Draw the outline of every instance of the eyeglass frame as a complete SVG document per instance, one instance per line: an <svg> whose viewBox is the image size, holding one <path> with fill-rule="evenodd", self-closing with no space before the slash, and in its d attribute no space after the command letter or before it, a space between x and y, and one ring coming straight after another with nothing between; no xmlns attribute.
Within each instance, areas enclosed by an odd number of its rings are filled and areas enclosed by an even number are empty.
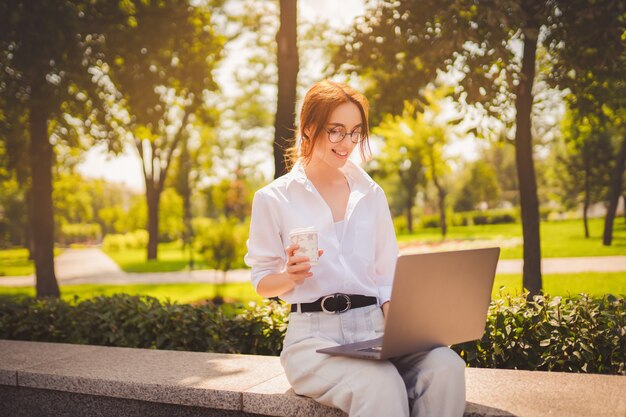
<svg viewBox="0 0 626 417"><path fill-rule="evenodd" d="M324 128L328 135L328 140L332 143L340 143L346 136L350 135L350 139L352 143L357 144L361 142L365 139L362 130L359 133L359 139L356 141L353 140L353 136L358 130L363 128L359 126L352 130L352 132L348 133L346 128L342 126L336 126L332 128ZM333 131L338 128L343 130L345 132L337 132L341 134L341 138L337 141L333 141L330 136Z"/></svg>

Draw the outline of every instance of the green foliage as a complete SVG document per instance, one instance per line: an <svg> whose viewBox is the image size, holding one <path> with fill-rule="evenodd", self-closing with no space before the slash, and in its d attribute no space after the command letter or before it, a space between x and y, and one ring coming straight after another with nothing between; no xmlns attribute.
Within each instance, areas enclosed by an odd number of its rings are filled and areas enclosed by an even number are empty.
<svg viewBox="0 0 626 417"><path fill-rule="evenodd" d="M626 302L624 298L617 298L611 295L596 299L583 295L578 298L567 298L544 296L535 296L532 301L526 301L525 296L514 298L508 296L495 301L491 304L485 333L481 340L452 346L470 366L515 369L616 374L626 375Z"/></svg>
<svg viewBox="0 0 626 417"><path fill-rule="evenodd" d="M0 297L0 338L5 339L42 341L113 346L209 352L277 355L281 347L283 334L286 328L285 318L287 314L286 306L273 302L265 302L258 305L251 303L247 307L239 306L238 311L232 311L209 304L195 306L161 301L153 297L118 294L110 297L98 297L88 300L69 302L56 299L41 299L25 298L19 301Z"/></svg>
<svg viewBox="0 0 626 417"><path fill-rule="evenodd" d="M82 224L63 224L61 227L61 231L57 240L62 244L67 245L74 243L92 243L99 240L102 235L102 233L100 225L96 223L86 223Z"/></svg>
<svg viewBox="0 0 626 417"><path fill-rule="evenodd" d="M600 127L591 125L588 118L582 117L580 113L569 107L561 124L561 135L552 148L551 163L548 169L546 181L550 184L552 199L558 201L567 209L574 209L585 203L588 205L606 200L609 194L609 190L612 167L614 163L614 147L612 141L612 136L617 136L604 126Z"/></svg>
<svg viewBox="0 0 626 417"><path fill-rule="evenodd" d="M517 210L508 210L501 209L497 210L474 211L455 213L448 220L452 226L484 225L505 224L517 223L519 220L519 215ZM423 228L439 228L439 215L426 215L421 217L421 224Z"/></svg>
<svg viewBox="0 0 626 417"><path fill-rule="evenodd" d="M406 234L410 233L408 229L408 225L407 220L405 216L397 216L393 218L394 230L395 228L396 235Z"/></svg>
<svg viewBox="0 0 626 417"><path fill-rule="evenodd" d="M105 251L122 251L126 249L143 249L147 247L148 239L148 234L146 230L135 230L134 232L123 234L109 234L105 236L102 246Z"/></svg>
<svg viewBox="0 0 626 417"><path fill-rule="evenodd" d="M437 124L432 121L441 112L439 103L445 93L444 89L427 92L430 102L428 107L420 108L416 102L405 101L401 115L386 114L379 126L373 129L373 133L384 138L384 146L381 154L377 159L378 168L376 173L385 177L391 177L395 179L397 184L397 193L393 194L393 199L398 199L407 216L407 226L409 231L413 230L412 209L415 204L418 187L432 181L438 190L440 197L445 196L445 176L449 170L446 159L443 154L443 148L448 138L446 127Z"/></svg>
<svg viewBox="0 0 626 417"><path fill-rule="evenodd" d="M228 219L223 217L219 219L194 219L194 228L196 235L196 246L198 250L203 256L209 268L223 271L227 271L236 268L245 268L243 261L243 257L246 252L246 242L248 237L249 225L247 222L241 223L232 218Z"/></svg>
<svg viewBox="0 0 626 417"><path fill-rule="evenodd" d="M481 205L485 205L485 208L493 207L498 201L501 193L498 182L496 172L493 166L482 160L478 160L471 164L468 170L470 172L462 177L466 179L457 197L456 202L454 207L456 211L465 211L477 209Z"/></svg>
<svg viewBox="0 0 626 417"><path fill-rule="evenodd" d="M26 231L27 218L26 193L15 178L3 180L0 177L0 249L15 246L21 246L25 245L27 240ZM0 164L0 171L3 169Z"/></svg>
<svg viewBox="0 0 626 417"><path fill-rule="evenodd" d="M167 188L162 192L159 210L159 241L166 242L170 242L182 238L184 228L183 221L183 208L182 199L173 188Z"/></svg>
<svg viewBox="0 0 626 417"><path fill-rule="evenodd" d="M279 355L286 326L288 310L286 305L268 301L258 304L217 307L212 304L194 306L160 301L152 297L118 294L110 297L98 297L88 300L68 302L62 300L25 298L18 299L0 298L0 339L43 341L129 347L231 353ZM612 296L593 298L583 295L576 298L537 296L531 301L526 301L526 294L515 298L506 296L491 303L483 337L479 340L452 346L470 366L516 369L616 374L626 375L626 300Z"/></svg>

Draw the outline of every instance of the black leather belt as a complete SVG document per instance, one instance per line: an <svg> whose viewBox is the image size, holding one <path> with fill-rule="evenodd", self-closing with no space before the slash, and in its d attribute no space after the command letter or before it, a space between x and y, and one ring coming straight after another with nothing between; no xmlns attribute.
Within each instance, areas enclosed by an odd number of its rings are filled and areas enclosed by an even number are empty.
<svg viewBox="0 0 626 417"><path fill-rule="evenodd" d="M320 298L314 302L308 303L292 304L291 308L291 312L298 312L298 306L300 306L300 312L316 312L337 313L342 313L354 308L358 308L377 304L377 298L372 296L357 295L337 293Z"/></svg>

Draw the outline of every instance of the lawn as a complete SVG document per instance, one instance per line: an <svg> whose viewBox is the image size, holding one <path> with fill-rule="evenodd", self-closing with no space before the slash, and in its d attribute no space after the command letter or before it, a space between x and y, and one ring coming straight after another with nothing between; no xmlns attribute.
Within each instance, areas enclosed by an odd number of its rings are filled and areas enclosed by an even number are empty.
<svg viewBox="0 0 626 417"><path fill-rule="evenodd" d="M85 299L104 295L108 296L118 293L124 293L134 295L145 295L154 297L164 301L168 299L180 303L196 303L208 299L212 299L216 294L215 284L201 284L191 283L189 284L164 284L108 285L87 284L79 285L61 285L62 298L68 301L73 300L75 296ZM254 290L251 283L230 283L224 285L221 292L226 301L239 301L244 302L263 300ZM31 297L35 296L35 289L31 287L0 287L0 295L20 297L27 296Z"/></svg>
<svg viewBox="0 0 626 417"><path fill-rule="evenodd" d="M109 256L126 272L167 272L182 271L188 269L188 251L183 252L181 244L177 242L161 243L158 247L158 259L149 261L146 260L147 253L145 248L141 249L126 249L122 251L104 251ZM206 264L200 254L194 253L194 269L207 269Z"/></svg>
<svg viewBox="0 0 626 417"><path fill-rule="evenodd" d="M546 258L559 257L603 256L626 255L626 223L623 217L619 217L615 220L612 246L602 246L602 237L604 220L595 218L589 220L590 238L585 239L582 220L569 220L545 222L541 223L540 230L542 257ZM502 224L498 225L464 226L450 227L446 240L442 242L441 235L438 229L421 229L410 235L401 235L397 237L401 246L412 245L427 245L445 247L446 242L462 241L459 246L477 244L491 244L502 247L500 259L522 259L522 224Z"/></svg>
<svg viewBox="0 0 626 417"><path fill-rule="evenodd" d="M602 246L603 219L590 219L590 238L585 240L582 220L553 221L541 223L542 258L559 257L603 256L626 255L626 223L623 217L618 217L615 222L612 246ZM451 227L446 240L442 240L438 229L421 229L410 235L398 235L398 241L401 247L412 246L421 246L428 250L448 250L479 246L493 245L502 247L501 259L522 259L522 231L521 224L503 224L499 225L469 226ZM110 251L106 252L125 272L165 272L188 270L188 254L182 250L179 242L159 244L158 260L146 261L146 249L127 249L123 251ZM32 261L28 261L26 249L0 250L0 276L29 275L34 272ZM201 255L196 253L194 257L194 269L206 269L207 265Z"/></svg>
<svg viewBox="0 0 626 417"><path fill-rule="evenodd" d="M140 285L61 285L62 298L69 301L76 296L84 299L102 295L112 295L116 293L139 294L152 296L164 301L168 299L181 303L195 303L215 296L215 284L166 284L158 285L142 284ZM544 288L550 295L574 296L580 293L600 296L607 294L626 296L626 273L620 272L612 273L584 273L544 275ZM251 301L258 301L262 299L254 290L250 283L230 283L223 286L222 293L227 301L239 301L245 303ZM506 294L517 295L521 292L521 274L501 274L496 277L492 297L497 298ZM0 287L0 295L18 296L35 296L35 290L31 287Z"/></svg>
<svg viewBox="0 0 626 417"><path fill-rule="evenodd" d="M28 259L28 250L24 248L20 248L18 249L14 249L0 250L0 277L5 276L26 276L34 274L34 262ZM61 253L61 249L54 249L55 256L57 256Z"/></svg>

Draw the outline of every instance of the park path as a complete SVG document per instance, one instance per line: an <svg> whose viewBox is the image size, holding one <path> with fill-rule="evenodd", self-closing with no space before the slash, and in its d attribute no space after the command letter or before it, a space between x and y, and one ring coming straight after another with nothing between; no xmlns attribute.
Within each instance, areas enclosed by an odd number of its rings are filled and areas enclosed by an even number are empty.
<svg viewBox="0 0 626 417"><path fill-rule="evenodd" d="M121 270L113 260L96 247L88 249L67 249L55 259L55 268L58 282L62 285L93 284L154 284L177 283L210 283L221 282L222 272L211 270L201 270L174 272L144 273L127 273ZM605 256L601 257L547 258L542 259L542 273L547 274L586 272L626 272L626 256ZM523 265L522 261L518 259L499 260L497 273L504 274L521 274ZM0 286L35 286L35 276L23 276L21 277L0 277ZM226 276L226 282L249 282L250 273L247 268L229 271Z"/></svg>

